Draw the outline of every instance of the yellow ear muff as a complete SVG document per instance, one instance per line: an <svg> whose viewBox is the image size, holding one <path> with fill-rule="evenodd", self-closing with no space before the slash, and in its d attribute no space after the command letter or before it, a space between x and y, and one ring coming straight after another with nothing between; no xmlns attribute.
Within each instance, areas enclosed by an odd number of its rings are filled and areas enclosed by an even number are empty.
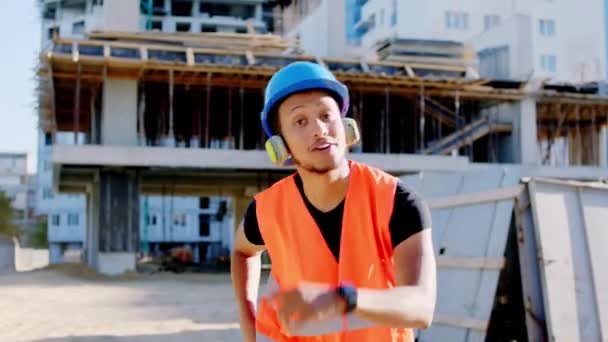
<svg viewBox="0 0 608 342"><path fill-rule="evenodd" d="M265 143L265 149L270 159L273 164L279 166L283 166L289 159L289 154L286 146L282 138L278 135L274 135L269 138Z"/></svg>
<svg viewBox="0 0 608 342"><path fill-rule="evenodd" d="M356 144L360 139L360 134L357 123L353 118L343 118L343 126L344 124L346 142L347 146L351 146Z"/></svg>

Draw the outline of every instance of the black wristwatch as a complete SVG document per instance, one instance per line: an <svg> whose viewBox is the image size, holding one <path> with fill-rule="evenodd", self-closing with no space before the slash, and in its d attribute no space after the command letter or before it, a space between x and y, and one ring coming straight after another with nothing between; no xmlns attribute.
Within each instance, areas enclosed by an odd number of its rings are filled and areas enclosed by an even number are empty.
<svg viewBox="0 0 608 342"><path fill-rule="evenodd" d="M346 306L344 313L349 313L355 310L357 306L357 289L352 284L342 283L336 288L336 292L341 298L345 300Z"/></svg>

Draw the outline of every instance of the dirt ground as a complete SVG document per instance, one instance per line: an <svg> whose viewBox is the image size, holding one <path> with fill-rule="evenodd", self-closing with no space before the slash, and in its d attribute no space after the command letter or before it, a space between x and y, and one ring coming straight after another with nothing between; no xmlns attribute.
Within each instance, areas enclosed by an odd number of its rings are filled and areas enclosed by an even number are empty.
<svg viewBox="0 0 608 342"><path fill-rule="evenodd" d="M241 341L236 308L233 297L229 274L134 274L111 278L98 275L80 265L63 265L30 272L0 275L0 342L17 341L159 341Z"/></svg>

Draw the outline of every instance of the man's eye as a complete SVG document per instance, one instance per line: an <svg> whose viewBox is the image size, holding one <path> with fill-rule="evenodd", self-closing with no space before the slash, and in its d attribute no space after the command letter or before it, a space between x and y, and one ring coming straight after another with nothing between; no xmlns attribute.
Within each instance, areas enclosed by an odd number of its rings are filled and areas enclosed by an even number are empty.
<svg viewBox="0 0 608 342"><path fill-rule="evenodd" d="M305 119L297 119L299 120L295 120L297 121L295 122L297 126L301 126L305 124Z"/></svg>

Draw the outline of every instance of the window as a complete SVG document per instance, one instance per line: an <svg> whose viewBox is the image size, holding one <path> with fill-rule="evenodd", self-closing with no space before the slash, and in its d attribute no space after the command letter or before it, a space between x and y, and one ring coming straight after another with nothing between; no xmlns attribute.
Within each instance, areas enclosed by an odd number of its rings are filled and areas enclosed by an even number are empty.
<svg viewBox="0 0 608 342"><path fill-rule="evenodd" d="M255 5L236 5L232 6L231 16L240 18L244 20L252 18L255 16Z"/></svg>
<svg viewBox="0 0 608 342"><path fill-rule="evenodd" d="M145 217L146 223L146 225L151 226L156 226L157 224L157 215L155 214L149 214Z"/></svg>
<svg viewBox="0 0 608 342"><path fill-rule="evenodd" d="M210 235L210 215L206 214L199 214L199 236L206 237Z"/></svg>
<svg viewBox="0 0 608 342"><path fill-rule="evenodd" d="M202 13L206 13L210 16L231 16L231 6L226 4L202 2L199 5L199 12Z"/></svg>
<svg viewBox="0 0 608 342"><path fill-rule="evenodd" d="M162 31L163 28L162 21L155 20L157 21L151 21L151 29L154 30Z"/></svg>
<svg viewBox="0 0 608 342"><path fill-rule="evenodd" d="M397 23L397 0L392 0L392 4L391 21L391 26L395 26Z"/></svg>
<svg viewBox="0 0 608 342"><path fill-rule="evenodd" d="M510 51L508 46L502 46L498 47L488 48L478 52L479 62L479 73L482 78L505 79L510 78Z"/></svg>
<svg viewBox="0 0 608 342"><path fill-rule="evenodd" d="M374 27L375 29L376 19L376 14L372 14L369 18L368 32L369 31L371 31Z"/></svg>
<svg viewBox="0 0 608 342"><path fill-rule="evenodd" d="M68 225L71 226L78 226L79 224L79 215L76 213L69 213L68 216Z"/></svg>
<svg viewBox="0 0 608 342"><path fill-rule="evenodd" d="M554 20L548 19L540 19L539 22L539 30L541 35L544 36L550 37L555 36L555 24Z"/></svg>
<svg viewBox="0 0 608 342"><path fill-rule="evenodd" d="M171 15L176 16L188 17L192 16L193 1L183 0L172 0L171 3Z"/></svg>
<svg viewBox="0 0 608 342"><path fill-rule="evenodd" d="M44 188L43 191L43 199L52 199L53 197L53 193L52 189L48 188Z"/></svg>
<svg viewBox="0 0 608 342"><path fill-rule="evenodd" d="M62 8L72 12L76 12L79 14L84 14L86 10L87 2L88 1L62 1Z"/></svg>
<svg viewBox="0 0 608 342"><path fill-rule="evenodd" d="M92 6L103 6L103 0L93 0L92 4L94 5Z"/></svg>
<svg viewBox="0 0 608 342"><path fill-rule="evenodd" d="M201 28L201 32L217 32L217 28L216 26L208 25L202 25Z"/></svg>
<svg viewBox="0 0 608 342"><path fill-rule="evenodd" d="M189 32L191 27L191 24L189 23L176 23L176 32Z"/></svg>
<svg viewBox="0 0 608 342"><path fill-rule="evenodd" d="M247 33L247 28L244 28L240 27L242 28L237 28L236 31L236 33L245 34Z"/></svg>
<svg viewBox="0 0 608 342"><path fill-rule="evenodd" d="M379 15L379 24L381 27L384 26L385 9L381 9Z"/></svg>
<svg viewBox="0 0 608 342"><path fill-rule="evenodd" d="M446 28L450 29L467 30L469 27L469 14L467 13L461 12L447 11L445 16L446 24Z"/></svg>
<svg viewBox="0 0 608 342"><path fill-rule="evenodd" d="M51 222L53 226L59 226L60 224L60 215L58 214L53 214L51 218Z"/></svg>
<svg viewBox="0 0 608 342"><path fill-rule="evenodd" d="M84 34L85 28L85 22L83 21L79 21L72 24L72 34L75 35L80 35Z"/></svg>
<svg viewBox="0 0 608 342"><path fill-rule="evenodd" d="M501 20L500 16L496 15L486 15L484 18L484 30L488 30L499 25Z"/></svg>
<svg viewBox="0 0 608 342"><path fill-rule="evenodd" d="M18 210L14 210L13 218L17 220L21 220L25 218L25 212L24 210L16 209Z"/></svg>
<svg viewBox="0 0 608 342"><path fill-rule="evenodd" d="M45 141L45 145L48 146L52 145L52 134L47 132L44 137Z"/></svg>
<svg viewBox="0 0 608 342"><path fill-rule="evenodd" d="M541 69L546 72L550 72L553 73L557 71L557 65L556 56L552 55L542 55L541 58Z"/></svg>
<svg viewBox="0 0 608 342"><path fill-rule="evenodd" d="M165 4L164 0L153 0L151 6L152 4L152 11L153 15L157 15L162 16L166 15L165 8ZM140 7L141 11L141 13L145 15L149 13L148 8L148 4L149 6L148 0L144 0L143 6Z"/></svg>
<svg viewBox="0 0 608 342"><path fill-rule="evenodd" d="M173 225L176 226L180 226L185 227L187 223L187 218L186 214L182 213L175 213L173 216Z"/></svg>
<svg viewBox="0 0 608 342"><path fill-rule="evenodd" d="M47 34L47 38L50 40L54 39L55 35L58 37L60 37L60 31L59 27L55 26L49 28Z"/></svg>
<svg viewBox="0 0 608 342"><path fill-rule="evenodd" d="M43 19L51 20L55 20L56 19L56 15L57 9L55 5L56 4L49 4L44 8L43 15Z"/></svg>
<svg viewBox="0 0 608 342"><path fill-rule="evenodd" d="M209 207L209 198L207 197L200 197L199 200L199 208L202 209L208 209Z"/></svg>

